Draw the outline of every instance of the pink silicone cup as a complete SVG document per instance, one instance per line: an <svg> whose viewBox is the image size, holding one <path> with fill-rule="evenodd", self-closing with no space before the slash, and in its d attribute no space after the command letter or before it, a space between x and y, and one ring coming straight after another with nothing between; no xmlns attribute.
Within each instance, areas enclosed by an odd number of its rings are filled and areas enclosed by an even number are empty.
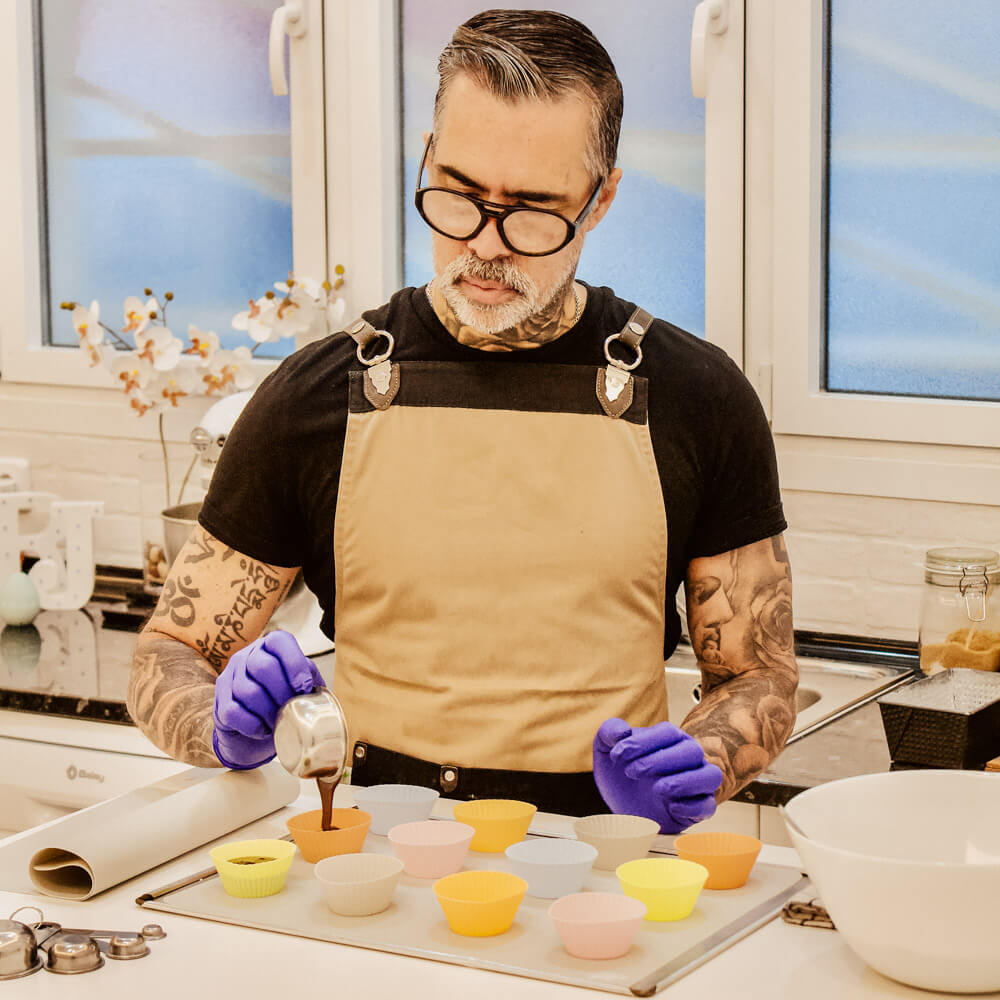
<svg viewBox="0 0 1000 1000"><path fill-rule="evenodd" d="M389 830L388 838L407 875L420 878L439 878L459 871L462 867L475 831L473 827L467 824L449 821L425 820L397 825Z"/></svg>
<svg viewBox="0 0 1000 1000"><path fill-rule="evenodd" d="M633 898L615 893L595 892L582 892L559 898L549 907L548 912L567 952L574 957L593 960L605 960L621 957L629 951L647 911L645 904Z"/></svg>

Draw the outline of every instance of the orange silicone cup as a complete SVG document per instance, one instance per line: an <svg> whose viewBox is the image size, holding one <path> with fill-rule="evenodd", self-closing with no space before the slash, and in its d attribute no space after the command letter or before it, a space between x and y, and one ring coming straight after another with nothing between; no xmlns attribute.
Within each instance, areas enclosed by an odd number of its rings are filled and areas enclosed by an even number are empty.
<svg viewBox="0 0 1000 1000"><path fill-rule="evenodd" d="M745 884L761 849L761 841L749 835L721 832L695 832L678 836L673 843L679 858L695 862L705 867L709 873L704 889L721 890L739 888Z"/></svg>
<svg viewBox="0 0 1000 1000"><path fill-rule="evenodd" d="M339 829L327 831L321 830L322 810L314 810L292 816L286 821L286 825L304 859L311 864L331 856L361 852L372 821L371 813L358 809L334 808L332 814L332 824Z"/></svg>

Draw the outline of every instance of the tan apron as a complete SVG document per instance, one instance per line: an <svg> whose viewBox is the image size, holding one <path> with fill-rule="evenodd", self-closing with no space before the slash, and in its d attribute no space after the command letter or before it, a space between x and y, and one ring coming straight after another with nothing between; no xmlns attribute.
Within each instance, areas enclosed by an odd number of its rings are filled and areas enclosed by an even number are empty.
<svg viewBox="0 0 1000 1000"><path fill-rule="evenodd" d="M641 340L653 317L638 309L624 329L606 341L607 368L498 362L392 362L392 337L361 320L348 329L368 370L351 374L350 404L335 524L336 598L336 688L354 739L431 761L470 767L552 772L590 771L592 738L603 720L617 715L635 726L667 719L663 650L667 539L666 515L647 422L647 380L629 374L641 360ZM608 347L620 339L637 354L631 366L612 359ZM365 347L385 341L384 353L366 359Z"/></svg>

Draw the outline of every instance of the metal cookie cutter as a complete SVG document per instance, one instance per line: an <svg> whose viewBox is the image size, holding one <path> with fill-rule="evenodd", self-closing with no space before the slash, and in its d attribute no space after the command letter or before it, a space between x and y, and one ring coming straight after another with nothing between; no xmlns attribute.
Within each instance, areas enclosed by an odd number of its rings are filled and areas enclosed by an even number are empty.
<svg viewBox="0 0 1000 1000"><path fill-rule="evenodd" d="M814 927L823 929L836 930L835 925L824 907L815 898L807 902L793 900L786 904L781 912L782 919L786 922L797 926Z"/></svg>

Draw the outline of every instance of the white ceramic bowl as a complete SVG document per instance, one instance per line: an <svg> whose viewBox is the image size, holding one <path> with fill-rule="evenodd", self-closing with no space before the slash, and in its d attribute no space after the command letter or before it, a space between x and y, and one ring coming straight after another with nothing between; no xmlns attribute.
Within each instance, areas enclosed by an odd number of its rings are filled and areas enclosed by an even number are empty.
<svg viewBox="0 0 1000 1000"><path fill-rule="evenodd" d="M528 894L539 898L554 899L579 892L598 855L597 847L583 842L554 838L538 838L520 842L507 848L505 853L510 863L510 870L528 882Z"/></svg>
<svg viewBox="0 0 1000 1000"><path fill-rule="evenodd" d="M435 789L406 784L381 784L366 787L360 786L350 788L357 806L373 815L370 833L385 836L392 827L400 824L428 819L439 794Z"/></svg>
<svg viewBox="0 0 1000 1000"><path fill-rule="evenodd" d="M390 904L403 868L403 863L393 856L357 853L332 856L321 860L315 865L314 874L321 885L327 906L335 913L350 916L367 916L384 911Z"/></svg>
<svg viewBox="0 0 1000 1000"><path fill-rule="evenodd" d="M982 772L917 770L854 777L818 786L795 797L786 807L791 838L819 895L848 946L869 965L890 978L925 989L955 992L1000 991L1000 949L997 945L996 915L1000 889L1000 776Z"/></svg>
<svg viewBox="0 0 1000 1000"><path fill-rule="evenodd" d="M611 814L598 814L577 819L573 826L578 839L597 848L598 854L593 867L603 870L614 870L625 862L646 856L659 832L659 824L645 817Z"/></svg>

